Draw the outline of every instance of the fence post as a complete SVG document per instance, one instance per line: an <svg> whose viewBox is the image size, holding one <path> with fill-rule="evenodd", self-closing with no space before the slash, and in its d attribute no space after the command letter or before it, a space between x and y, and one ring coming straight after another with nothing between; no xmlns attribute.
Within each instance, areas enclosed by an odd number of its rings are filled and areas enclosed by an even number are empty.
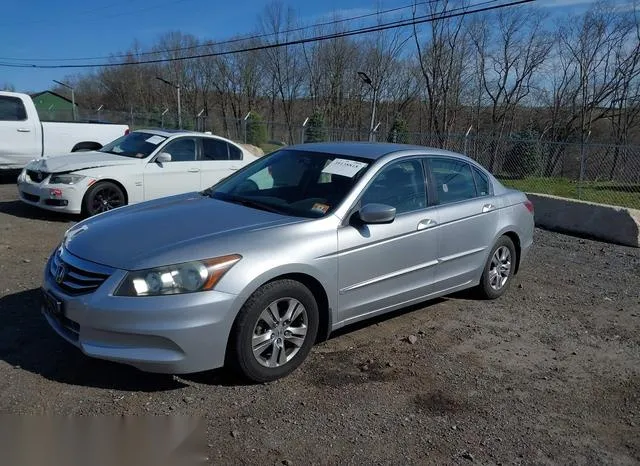
<svg viewBox="0 0 640 466"><path fill-rule="evenodd" d="M302 124L301 129L301 144L304 144L305 142L305 138L306 126L309 120L309 117L307 117Z"/></svg>
<svg viewBox="0 0 640 466"><path fill-rule="evenodd" d="M580 170L578 186L577 193L577 198L582 200L582 186L585 174L586 156L586 143L592 131L589 131L585 139L584 133L582 133L581 141L580 156Z"/></svg>
<svg viewBox="0 0 640 466"><path fill-rule="evenodd" d="M468 129L465 135L464 140L464 155L467 156L468 156L468 139L470 132L472 128L472 124Z"/></svg>

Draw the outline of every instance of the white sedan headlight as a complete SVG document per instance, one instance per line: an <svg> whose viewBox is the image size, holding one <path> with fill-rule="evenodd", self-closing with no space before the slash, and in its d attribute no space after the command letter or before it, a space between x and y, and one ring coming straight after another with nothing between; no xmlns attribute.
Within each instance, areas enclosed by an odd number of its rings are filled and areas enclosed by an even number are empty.
<svg viewBox="0 0 640 466"><path fill-rule="evenodd" d="M142 296L148 296L171 295L210 290L215 286L227 271L241 259L241 255L229 255L215 258L189 262L138 271L128 272L114 295L131 297Z"/></svg>
<svg viewBox="0 0 640 466"><path fill-rule="evenodd" d="M49 181L49 184L62 184L71 185L76 184L85 178L85 176L76 174L52 174Z"/></svg>

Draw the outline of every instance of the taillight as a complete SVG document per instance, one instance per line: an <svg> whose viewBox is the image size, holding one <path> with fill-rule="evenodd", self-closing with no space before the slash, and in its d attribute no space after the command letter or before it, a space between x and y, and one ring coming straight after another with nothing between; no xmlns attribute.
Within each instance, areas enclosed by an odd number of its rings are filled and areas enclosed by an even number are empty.
<svg viewBox="0 0 640 466"><path fill-rule="evenodd" d="M126 136L127 135L130 133L130 129L128 127L125 131L124 135Z"/></svg>
<svg viewBox="0 0 640 466"><path fill-rule="evenodd" d="M524 203L525 207L529 210L529 212L533 214L534 212L534 207L533 203L529 200L526 200Z"/></svg>

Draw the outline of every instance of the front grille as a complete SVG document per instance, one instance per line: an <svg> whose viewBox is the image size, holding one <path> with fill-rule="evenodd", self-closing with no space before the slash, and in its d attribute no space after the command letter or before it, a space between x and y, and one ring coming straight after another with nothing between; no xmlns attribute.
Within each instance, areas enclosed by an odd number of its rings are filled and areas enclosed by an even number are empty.
<svg viewBox="0 0 640 466"><path fill-rule="evenodd" d="M58 286L67 293L71 295L79 295L91 293L98 289L101 284L108 278L110 274L106 268L95 265L91 265L72 256L61 249L58 250L54 255L50 263L49 273ZM63 266L64 272L60 271Z"/></svg>
<svg viewBox="0 0 640 466"><path fill-rule="evenodd" d="M25 192L21 192L22 196L28 201L33 202L39 202L40 197L39 196L30 194Z"/></svg>
<svg viewBox="0 0 640 466"><path fill-rule="evenodd" d="M29 178L34 182L39 183L43 181L49 174L46 172L37 171L33 170L27 170L26 173Z"/></svg>

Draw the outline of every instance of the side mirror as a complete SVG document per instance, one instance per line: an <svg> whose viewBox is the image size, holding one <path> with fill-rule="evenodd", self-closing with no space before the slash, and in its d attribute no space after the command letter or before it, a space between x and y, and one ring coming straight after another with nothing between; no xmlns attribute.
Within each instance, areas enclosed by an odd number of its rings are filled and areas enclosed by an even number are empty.
<svg viewBox="0 0 640 466"><path fill-rule="evenodd" d="M172 155L166 152L161 152L156 158L156 162L161 163L170 162L172 159Z"/></svg>
<svg viewBox="0 0 640 466"><path fill-rule="evenodd" d="M388 205L371 203L373 204L365 204L358 212L359 219L366 224L382 224L391 223L394 221L396 214L396 208Z"/></svg>

